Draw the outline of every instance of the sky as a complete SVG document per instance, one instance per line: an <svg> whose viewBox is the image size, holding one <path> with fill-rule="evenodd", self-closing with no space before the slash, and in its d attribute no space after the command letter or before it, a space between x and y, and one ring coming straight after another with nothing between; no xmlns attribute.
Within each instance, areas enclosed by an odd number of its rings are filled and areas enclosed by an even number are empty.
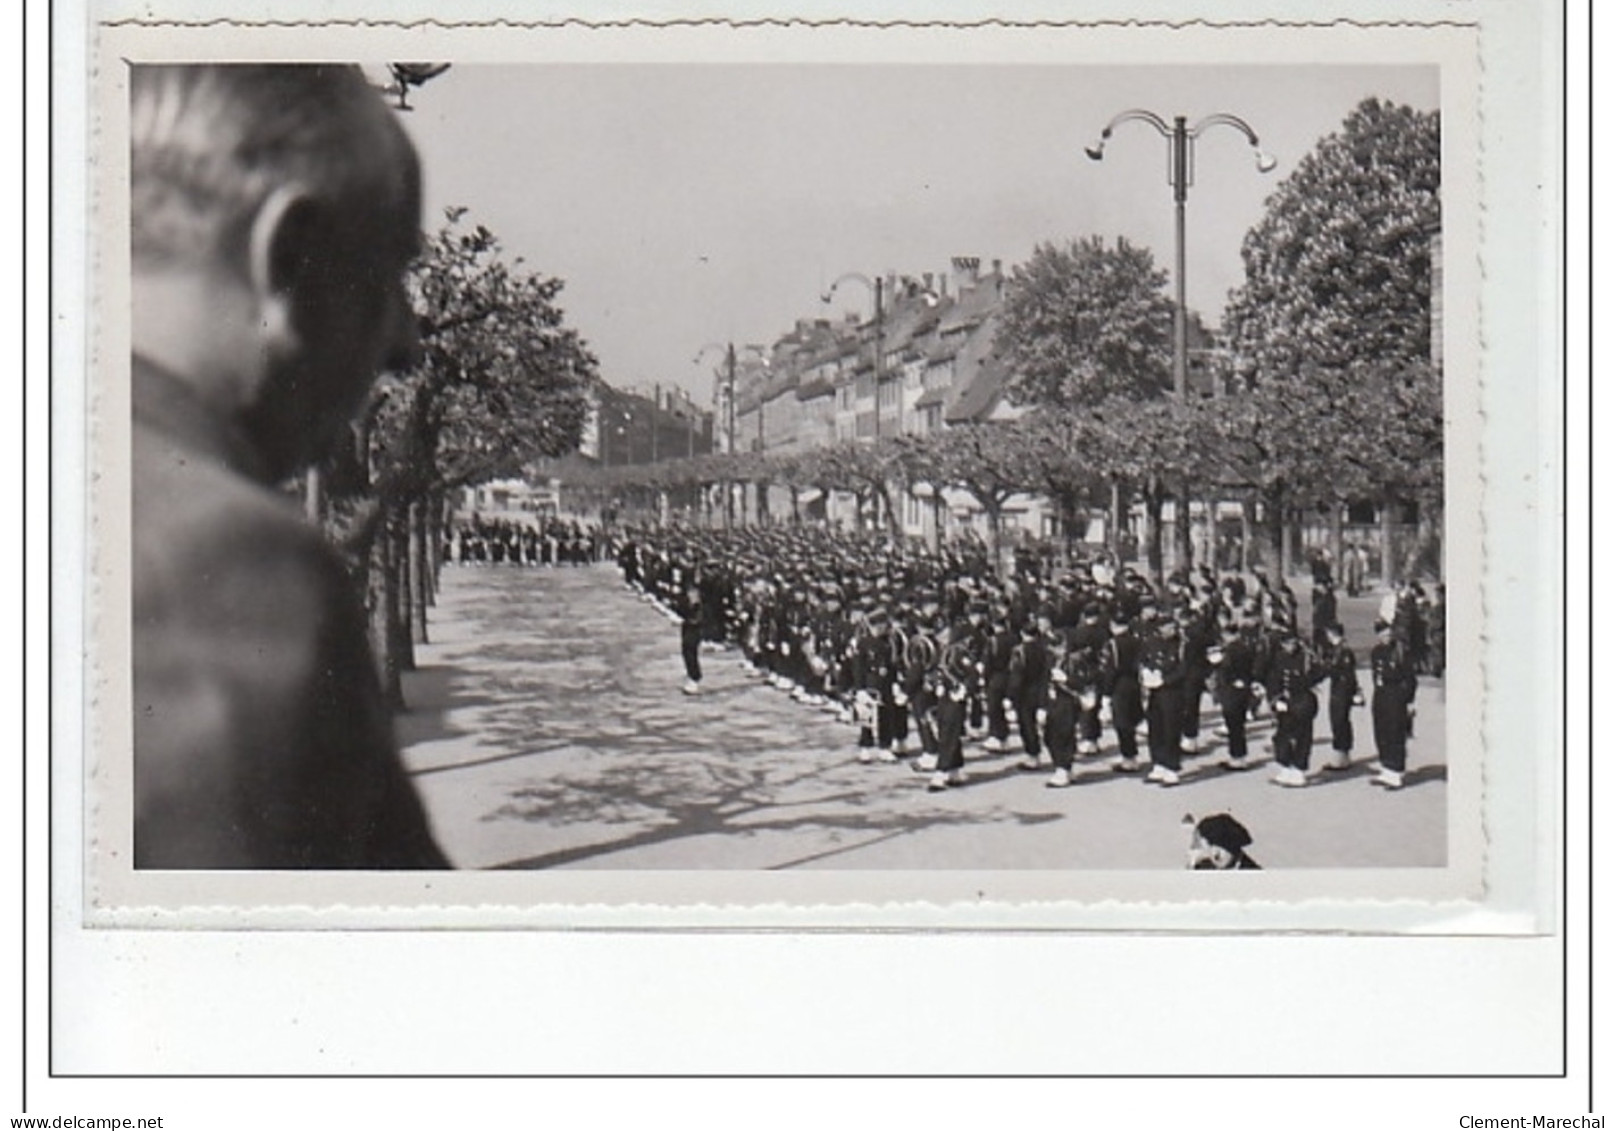
<svg viewBox="0 0 1615 1131"><path fill-rule="evenodd" d="M1439 72L1428 66L1106 67L1083 66L599 64L589 65L457 66L411 94L412 111L401 116L420 150L425 171L427 227L436 227L448 206L463 206L531 269L566 281L559 302L598 358L604 379L622 387L680 386L708 404L715 354L693 361L708 342L769 343L802 318L870 312L868 288L844 283L828 307L818 298L842 274L946 272L955 255L1020 264L1039 243L1096 235L1143 244L1167 272L1173 264L1173 213L1165 141L1141 122L1120 126L1097 164L1082 153L1116 112L1137 107L1194 121L1213 112L1237 114L1249 122L1279 166L1261 175L1245 138L1230 128L1211 129L1199 140L1187 211L1187 303L1213 323L1243 275L1239 244L1277 185L1364 97L1377 96L1429 111L1439 104Z"/></svg>

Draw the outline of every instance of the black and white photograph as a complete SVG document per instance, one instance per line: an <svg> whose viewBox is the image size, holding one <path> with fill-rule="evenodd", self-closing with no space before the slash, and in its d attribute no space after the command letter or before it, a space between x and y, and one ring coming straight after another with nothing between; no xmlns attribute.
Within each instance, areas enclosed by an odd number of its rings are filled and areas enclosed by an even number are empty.
<svg viewBox="0 0 1615 1131"><path fill-rule="evenodd" d="M1437 63L497 63L131 62L127 68L130 774L127 856L134 872L600 872L1089 875L1220 870L1368 874L1463 877L1447 894L1473 893L1479 748L1451 741L1449 638L1474 639L1447 585L1476 564L1450 537L1453 401L1472 405L1479 375L1447 350L1447 159L1454 135Z"/></svg>

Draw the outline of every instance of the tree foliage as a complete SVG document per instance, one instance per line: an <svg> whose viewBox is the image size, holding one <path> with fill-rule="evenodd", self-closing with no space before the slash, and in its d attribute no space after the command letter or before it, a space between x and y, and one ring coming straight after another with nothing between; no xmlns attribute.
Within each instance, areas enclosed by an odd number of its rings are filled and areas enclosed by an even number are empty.
<svg viewBox="0 0 1615 1131"><path fill-rule="evenodd" d="M588 412L587 388L597 378L595 360L576 331L566 326L558 300L563 281L522 270L520 261L506 261L496 237L483 226L464 224L464 209L449 209L444 226L430 237L412 272L412 290L423 345L420 365L383 383L370 434L372 460L381 471L380 484L406 496L518 474L541 457L561 455L576 448Z"/></svg>
<svg viewBox="0 0 1615 1131"><path fill-rule="evenodd" d="M1217 413L1213 432L1229 455L1233 476L1299 501L1427 492L1440 484L1442 413L1439 376L1431 365L1432 236L1440 222L1440 117L1371 98L1358 105L1337 132L1324 138L1271 197L1265 216L1243 241L1246 281L1232 296L1223 322L1239 378L1254 390L1248 398L1233 398Z"/></svg>
<svg viewBox="0 0 1615 1131"><path fill-rule="evenodd" d="M1337 132L1325 137L1273 194L1263 219L1247 234L1242 248L1247 280L1232 296L1223 323L1242 375L1254 384L1284 379L1350 380L1366 365L1395 368L1421 363L1429 359L1431 304L1431 236L1440 222L1440 117L1371 98L1358 105Z"/></svg>
<svg viewBox="0 0 1615 1131"><path fill-rule="evenodd" d="M1015 267L1007 283L996 344L1013 373L1008 392L1014 403L1064 408L1091 405L1113 396L1141 399L1157 396L1170 387L1172 304L1164 292L1167 275L1157 267L1149 250L1120 239L1110 248L1097 236L1064 245L1040 244L1027 262Z"/></svg>

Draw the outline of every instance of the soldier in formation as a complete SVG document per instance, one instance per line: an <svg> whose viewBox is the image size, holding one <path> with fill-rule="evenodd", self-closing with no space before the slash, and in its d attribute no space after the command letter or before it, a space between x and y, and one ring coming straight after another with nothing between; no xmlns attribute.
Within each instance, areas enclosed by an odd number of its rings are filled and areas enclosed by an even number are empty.
<svg viewBox="0 0 1615 1131"><path fill-rule="evenodd" d="M1321 687L1327 684L1331 749L1325 769L1349 768L1353 751L1352 710L1362 704L1355 657L1335 621L1315 625L1322 647L1303 640L1296 626L1294 593L1264 576L1215 575L1208 567L1175 572L1159 590L1139 574L1100 557L1058 569L1040 557L1025 556L1012 577L1000 578L978 545L924 547L865 533L793 526L720 531L667 527L621 530L616 557L626 583L682 621L687 665L696 632L706 647L737 647L745 669L806 705L833 712L850 727L862 763L907 763L940 792L965 782L967 744L979 738L981 759L1017 752L1021 769L1048 772L1047 787L1066 788L1085 778L1089 767L1142 775L1148 784L1170 788L1217 767L1235 771L1251 767L1250 731L1270 728L1275 784L1296 789L1315 781L1311 757ZM1417 670L1412 647L1387 624L1387 646L1374 650L1374 716L1381 785L1401 785ZM1200 737L1208 696L1224 742L1203 748ZM1099 758L1107 727L1113 734L1114 758Z"/></svg>
<svg viewBox="0 0 1615 1131"><path fill-rule="evenodd" d="M488 519L474 513L465 521L450 527L444 540L443 557L446 562L479 565L584 565L599 561L608 539L600 528L554 518L529 523L502 519Z"/></svg>

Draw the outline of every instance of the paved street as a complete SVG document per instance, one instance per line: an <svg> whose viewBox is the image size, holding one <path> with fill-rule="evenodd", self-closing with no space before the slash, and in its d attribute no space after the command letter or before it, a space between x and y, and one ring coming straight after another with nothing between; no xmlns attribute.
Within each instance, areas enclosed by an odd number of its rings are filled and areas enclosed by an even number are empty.
<svg viewBox="0 0 1615 1131"><path fill-rule="evenodd" d="M1099 759L1079 760L1077 783L1065 791L1044 788L1045 774L1017 770L1019 754L995 755L967 746L968 786L936 795L906 766L857 763L855 729L744 674L735 653L706 654L704 694L684 697L676 626L622 585L615 566L572 568L449 567L431 625L433 643L417 648L418 670L405 676L410 709L397 723L405 754L447 853L461 867L938 869L1182 868L1182 816L1230 810L1254 832L1252 855L1267 868L1440 866L1445 858L1444 694L1438 681L1422 681L1408 787L1390 795L1366 783L1372 739L1367 708L1357 710L1357 765L1300 791L1269 785L1270 765L1237 774L1218 767L1220 747L1187 762L1183 785L1167 790L1109 770L1110 742ZM1320 720L1315 761L1328 749L1327 720ZM1263 751L1268 730L1254 734L1253 753Z"/></svg>

